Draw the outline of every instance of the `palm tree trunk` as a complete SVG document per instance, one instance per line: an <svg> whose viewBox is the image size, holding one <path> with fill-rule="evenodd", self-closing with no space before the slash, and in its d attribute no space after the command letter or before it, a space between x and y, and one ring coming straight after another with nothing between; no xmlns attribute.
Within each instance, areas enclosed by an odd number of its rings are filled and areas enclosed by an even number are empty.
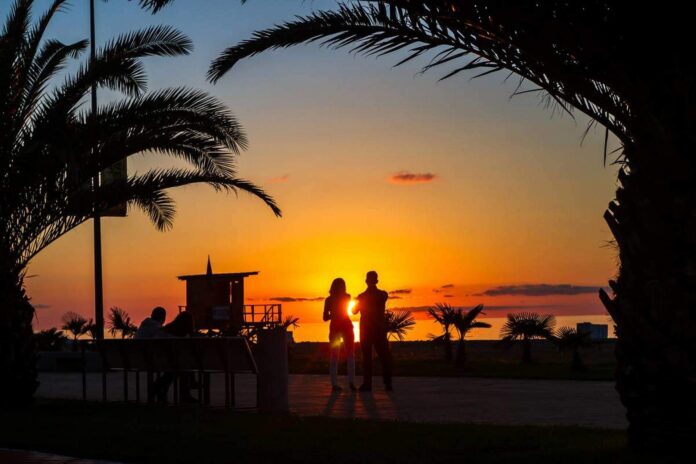
<svg viewBox="0 0 696 464"><path fill-rule="evenodd" d="M584 367L578 349L574 349L572 359L571 370L577 371L581 371Z"/></svg>
<svg viewBox="0 0 696 464"><path fill-rule="evenodd" d="M630 153L631 167L620 172L617 200L611 203L605 216L619 247L620 266L618 278L610 283L614 297L601 290L600 297L617 326L617 355L616 387L627 410L630 441L636 445L669 450L690 446L696 431L696 187L693 181L696 170L692 150L679 157L663 154L647 157Z"/></svg>
<svg viewBox="0 0 696 464"><path fill-rule="evenodd" d="M532 362L531 351L531 343L529 339L525 338L522 340L523 354L522 360L523 364L531 364Z"/></svg>
<svg viewBox="0 0 696 464"><path fill-rule="evenodd" d="M456 359L456 366L460 368L464 368L466 364L466 359L465 342L464 338L460 338L458 343Z"/></svg>
<svg viewBox="0 0 696 464"><path fill-rule="evenodd" d="M453 358L453 353L451 341L451 337L449 333L449 329L445 333L443 340L444 344L445 356L446 361L451 361Z"/></svg>
<svg viewBox="0 0 696 464"><path fill-rule="evenodd" d="M32 323L34 315L34 309L26 295L23 285L23 275L21 271L11 271L14 267L11 260L0 258L0 371L1 375L0 386L0 407L6 407L10 405L25 405L30 403L38 385L36 366L37 359L33 334Z"/></svg>

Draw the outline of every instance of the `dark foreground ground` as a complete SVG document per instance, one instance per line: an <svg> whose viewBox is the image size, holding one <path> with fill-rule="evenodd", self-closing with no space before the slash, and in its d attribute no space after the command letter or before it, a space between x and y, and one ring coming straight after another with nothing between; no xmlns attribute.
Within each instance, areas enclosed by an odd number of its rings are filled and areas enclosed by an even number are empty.
<svg viewBox="0 0 696 464"><path fill-rule="evenodd" d="M278 417L249 413L233 413L218 409L203 409L195 407L151 407L119 403L105 404L43 399L29 410L20 410L0 413L0 448L31 449L84 458L103 459L131 463L165 462L172 463L260 463L269 462L298 463L436 463L440 462L505 463L605 463L664 462L664 455L659 459L643 455L639 458L626 450L626 435L622 431L567 427L503 426L456 424L428 424L283 416Z"/></svg>
<svg viewBox="0 0 696 464"><path fill-rule="evenodd" d="M404 342L394 342L390 344L394 360L394 372L396 376L473 377L585 380L612 380L615 367L614 348L614 340L601 341L582 349L581 356L586 367L581 371L574 371L570 369L571 354L559 351L557 347L549 342L541 340L533 342L532 352L534 363L526 366L521 363L521 350L518 345L505 350L497 341L477 341L466 341L467 364L465 369L457 368L453 362L444 360L444 345L426 341ZM296 374L324 374L328 372L329 347L327 343L305 342L294 344L290 349L290 372ZM357 373L361 372L361 353L359 343L356 347ZM380 372L379 362L376 362L376 372ZM455 354L457 346L456 341L452 346Z"/></svg>

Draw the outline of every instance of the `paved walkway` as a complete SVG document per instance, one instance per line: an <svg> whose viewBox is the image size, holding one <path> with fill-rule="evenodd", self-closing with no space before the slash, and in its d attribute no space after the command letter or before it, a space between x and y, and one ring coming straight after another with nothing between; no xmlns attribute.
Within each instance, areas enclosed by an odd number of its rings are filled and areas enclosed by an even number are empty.
<svg viewBox="0 0 696 464"><path fill-rule="evenodd" d="M85 460L68 457L30 451L0 449L0 463L5 464L111 464L106 461Z"/></svg>
<svg viewBox="0 0 696 464"><path fill-rule="evenodd" d="M627 426L624 410L614 389L613 382L508 379L404 377L394 379L395 392L385 393L378 382L372 394L356 393L345 390L336 394L331 392L328 376L304 375L290 375L290 405L293 412L300 415L411 421L420 422L458 422L500 424L575 425L601 428L622 429ZM81 398L81 378L79 374L54 373L41 373L38 396L52 398ZM241 407L255 405L255 378L240 374L237 378L237 404ZM123 392L123 378L121 374L109 374L108 381L109 400L121 400ZM95 400L101 399L101 374L88 374L88 398ZM213 376L211 398L213 405L222 405L224 388L222 380ZM130 399L135 398L134 381L130 380Z"/></svg>

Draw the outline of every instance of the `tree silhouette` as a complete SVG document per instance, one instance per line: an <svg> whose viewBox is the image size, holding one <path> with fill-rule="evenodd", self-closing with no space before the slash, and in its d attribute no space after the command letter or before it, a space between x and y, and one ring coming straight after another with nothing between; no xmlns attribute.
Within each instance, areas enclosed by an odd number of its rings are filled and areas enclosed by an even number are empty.
<svg viewBox="0 0 696 464"><path fill-rule="evenodd" d="M299 324L300 318L292 315L288 315L283 321L281 325L282 325L283 328L287 329L292 328L294 329L299 328Z"/></svg>
<svg viewBox="0 0 696 464"><path fill-rule="evenodd" d="M62 83L56 81L73 59L79 57L88 44L83 40L67 44L43 37L54 15L64 7L65 1L55 0L47 11L34 23L30 17L33 0L16 0L7 17L0 38L0 293L0 369L4 376L0 386L0 400L21 404L30 403L37 385L32 325L34 310L23 288L25 270L30 260L50 244L94 215L124 203L143 210L160 231L171 228L176 206L166 189L197 183L207 184L218 190L234 192L241 190L261 198L277 215L281 214L273 200L254 184L235 176L234 155L246 147L246 138L239 123L223 104L204 92L181 88L167 89L146 93L146 77L142 58L184 55L191 50L191 40L173 28L161 26L125 34L109 41L97 51L95 59L85 63L66 75ZM94 191L90 181L106 168L135 154L149 155L157 153L185 161L190 168L154 169L102 185ZM95 115L81 104L93 85L123 93L126 98L101 105Z"/></svg>
<svg viewBox="0 0 696 464"><path fill-rule="evenodd" d="M77 351L77 341L79 337L87 332L87 326L88 322L86 318L79 314L71 311L66 313L62 316L62 320L63 324L61 329L73 335L73 350Z"/></svg>
<svg viewBox="0 0 696 464"><path fill-rule="evenodd" d="M129 338L133 336L137 330L137 326L132 322L128 313L123 309L116 307L111 307L107 325L112 336L116 336L117 333L120 333L122 339Z"/></svg>
<svg viewBox="0 0 696 464"><path fill-rule="evenodd" d="M592 342L590 337L590 333L586 331L578 331L577 329L569 327L561 327L557 332L554 339L560 350L565 351L570 351L572 355L571 369L578 371L584 369L584 365L580 356L580 349L584 347L590 346Z"/></svg>
<svg viewBox="0 0 696 464"><path fill-rule="evenodd" d="M429 316L442 326L442 335L432 337L433 341L443 343L445 351L445 358L447 361L451 361L453 357L451 341L451 328L456 320L457 316L456 311L452 306L446 303L437 303L434 307L429 307L427 310Z"/></svg>
<svg viewBox="0 0 696 464"><path fill-rule="evenodd" d="M55 328L50 328L39 332L34 335L37 350L42 351L61 351L65 345L67 338L64 333Z"/></svg>
<svg viewBox="0 0 696 464"><path fill-rule="evenodd" d="M385 313L385 321L388 338L394 337L403 342L408 331L413 329L415 325L415 320L411 311L395 311L387 310Z"/></svg>
<svg viewBox="0 0 696 464"><path fill-rule="evenodd" d="M89 319L85 329L86 329L86 334L89 334L90 338L94 340L98 338L99 331L99 327L97 325L93 320L94 319Z"/></svg>
<svg viewBox="0 0 696 464"><path fill-rule="evenodd" d="M500 335L502 344L507 346L515 341L521 341L523 350L522 362L526 364L532 363L531 348L531 340L536 339L552 339L555 322L555 317L552 315L542 315L530 312L522 312L524 313L510 314L507 315L507 320L501 329Z"/></svg>
<svg viewBox="0 0 696 464"><path fill-rule="evenodd" d="M348 47L355 53L379 56L399 52L397 65L428 54L425 70L440 68L445 79L467 71L478 77L501 71L520 78L517 94L534 92L541 96L543 103L563 112L581 111L592 120L587 128L604 126L604 162L609 156L609 133L620 143L614 163L618 168L618 191L604 216L619 248L619 277L609 282L614 297L600 289L600 298L617 325L617 388L630 420L629 435L633 444L664 449L685 446L696 431L696 410L692 393L696 367L696 328L685 321L693 320L696 296L693 290L696 265L696 223L692 218L696 205L696 120L693 116L696 102L691 14L687 3L672 3L542 0L531 2L512 0L360 0L342 3L333 11L320 11L253 34L251 38L225 50L212 64L208 76L215 82L240 60L267 50L314 42L333 48ZM676 322L656 325L655 320Z"/></svg>
<svg viewBox="0 0 696 464"><path fill-rule="evenodd" d="M490 328L491 324L481 321L477 321L476 319L482 312L485 306L479 305L467 311L462 308L456 310L453 324L459 335L457 352L455 360L456 365L461 368L465 367L466 363L465 338L469 331L476 328Z"/></svg>

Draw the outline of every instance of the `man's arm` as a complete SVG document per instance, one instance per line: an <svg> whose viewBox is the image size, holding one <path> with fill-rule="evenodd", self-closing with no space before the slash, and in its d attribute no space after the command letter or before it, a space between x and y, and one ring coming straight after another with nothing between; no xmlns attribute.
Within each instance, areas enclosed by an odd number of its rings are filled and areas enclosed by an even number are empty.
<svg viewBox="0 0 696 464"><path fill-rule="evenodd" d="M328 302L329 302L328 297L325 301L323 315L323 321L329 321L331 318L331 310L330 310Z"/></svg>
<svg viewBox="0 0 696 464"><path fill-rule="evenodd" d="M361 310L362 300L362 294L356 298L356 302L354 307L352 309L352 314L355 315L359 314Z"/></svg>

